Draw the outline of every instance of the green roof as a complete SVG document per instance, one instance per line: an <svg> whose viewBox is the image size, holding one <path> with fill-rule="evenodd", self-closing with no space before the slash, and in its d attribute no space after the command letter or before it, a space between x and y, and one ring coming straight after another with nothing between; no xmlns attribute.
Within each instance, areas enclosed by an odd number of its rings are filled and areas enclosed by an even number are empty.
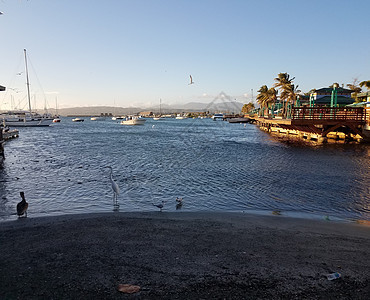
<svg viewBox="0 0 370 300"><path fill-rule="evenodd" d="M314 92L318 93L322 93L331 94L333 90L333 88L320 88L322 89L318 89ZM344 93L351 94L353 91L352 90L339 87L337 89L337 93Z"/></svg>

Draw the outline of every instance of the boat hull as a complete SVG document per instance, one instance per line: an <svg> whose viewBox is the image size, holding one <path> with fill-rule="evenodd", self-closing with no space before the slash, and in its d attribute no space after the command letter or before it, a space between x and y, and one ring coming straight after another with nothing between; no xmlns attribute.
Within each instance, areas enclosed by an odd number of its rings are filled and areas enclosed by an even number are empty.
<svg viewBox="0 0 370 300"><path fill-rule="evenodd" d="M46 118L42 118L40 119L27 119L23 120L19 119L18 120L14 119L15 120L9 119L4 119L3 122L4 122L6 126L13 127L45 127L50 126L50 125L53 121L53 119Z"/></svg>
<svg viewBox="0 0 370 300"><path fill-rule="evenodd" d="M145 119L132 119L130 120L124 120L119 123L122 125L144 125L146 121Z"/></svg>

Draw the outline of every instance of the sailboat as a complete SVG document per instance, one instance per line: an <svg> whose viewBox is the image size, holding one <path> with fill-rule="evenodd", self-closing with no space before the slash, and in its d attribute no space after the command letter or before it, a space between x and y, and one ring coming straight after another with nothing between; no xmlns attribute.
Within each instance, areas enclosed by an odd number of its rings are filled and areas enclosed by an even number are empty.
<svg viewBox="0 0 370 300"><path fill-rule="evenodd" d="M157 117L153 117L153 120L158 120L162 119L161 108L161 100L160 98L159 111L159 116Z"/></svg>
<svg viewBox="0 0 370 300"><path fill-rule="evenodd" d="M53 123L57 123L61 122L61 120L58 114L58 110L57 99L56 97L56 114L53 119Z"/></svg>
<svg viewBox="0 0 370 300"><path fill-rule="evenodd" d="M27 58L26 49L24 49L25 66L26 76L27 91L29 111L11 111L4 113L0 115L0 119L6 126L13 127L42 127L49 126L53 122L53 118L47 114L41 115L32 111L31 105L30 88L29 78L28 71Z"/></svg>

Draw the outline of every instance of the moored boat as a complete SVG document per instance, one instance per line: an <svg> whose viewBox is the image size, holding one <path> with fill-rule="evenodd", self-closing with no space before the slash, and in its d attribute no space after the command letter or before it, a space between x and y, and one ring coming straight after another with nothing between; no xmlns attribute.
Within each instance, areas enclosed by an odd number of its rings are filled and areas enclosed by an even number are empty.
<svg viewBox="0 0 370 300"><path fill-rule="evenodd" d="M49 114L45 114L41 115L35 112L32 112L31 104L30 91L30 85L29 80L27 60L26 49L24 49L24 52L26 76L27 94L29 110L27 111L11 111L4 113L0 115L0 119L5 126L14 127L44 127L49 126L53 122L53 118Z"/></svg>
<svg viewBox="0 0 370 300"><path fill-rule="evenodd" d="M104 121L105 119L106 118L101 116L99 117L91 117L90 121L91 120L92 121Z"/></svg>
<svg viewBox="0 0 370 300"><path fill-rule="evenodd" d="M224 119L224 115L221 113L217 113L215 114L211 117L214 121L219 120L223 120Z"/></svg>
<svg viewBox="0 0 370 300"><path fill-rule="evenodd" d="M143 124L147 121L146 120L138 116L130 116L120 122L121 125L145 125Z"/></svg>
<svg viewBox="0 0 370 300"><path fill-rule="evenodd" d="M71 120L74 122L84 122L84 119L79 118L75 118Z"/></svg>
<svg viewBox="0 0 370 300"><path fill-rule="evenodd" d="M33 112L23 111L11 111L7 112L0 115L0 119L5 126L14 127L44 127L48 126L53 122L53 118L47 115L41 115L37 113Z"/></svg>
<svg viewBox="0 0 370 300"><path fill-rule="evenodd" d="M242 117L238 117L236 118L232 118L228 119L228 122L231 123L248 123L251 121L249 120L251 119Z"/></svg>
<svg viewBox="0 0 370 300"><path fill-rule="evenodd" d="M122 116L121 116L114 116L113 115L112 120L121 120L126 118Z"/></svg>

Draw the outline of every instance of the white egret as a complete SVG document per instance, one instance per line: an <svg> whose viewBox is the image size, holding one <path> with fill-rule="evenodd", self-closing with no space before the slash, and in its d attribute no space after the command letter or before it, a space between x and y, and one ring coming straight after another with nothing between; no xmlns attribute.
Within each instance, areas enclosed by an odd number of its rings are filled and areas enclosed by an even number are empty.
<svg viewBox="0 0 370 300"><path fill-rule="evenodd" d="M111 166L107 166L105 167L110 169L110 180L112 185L113 195L113 202L114 206L119 206L117 197L120 193L120 189L116 182L113 180L113 176L112 175L113 171Z"/></svg>
<svg viewBox="0 0 370 300"><path fill-rule="evenodd" d="M17 213L19 217L25 214L25 217L27 217L27 214L28 204L25 199L24 192L20 192L20 195L22 199L22 201L17 204Z"/></svg>

